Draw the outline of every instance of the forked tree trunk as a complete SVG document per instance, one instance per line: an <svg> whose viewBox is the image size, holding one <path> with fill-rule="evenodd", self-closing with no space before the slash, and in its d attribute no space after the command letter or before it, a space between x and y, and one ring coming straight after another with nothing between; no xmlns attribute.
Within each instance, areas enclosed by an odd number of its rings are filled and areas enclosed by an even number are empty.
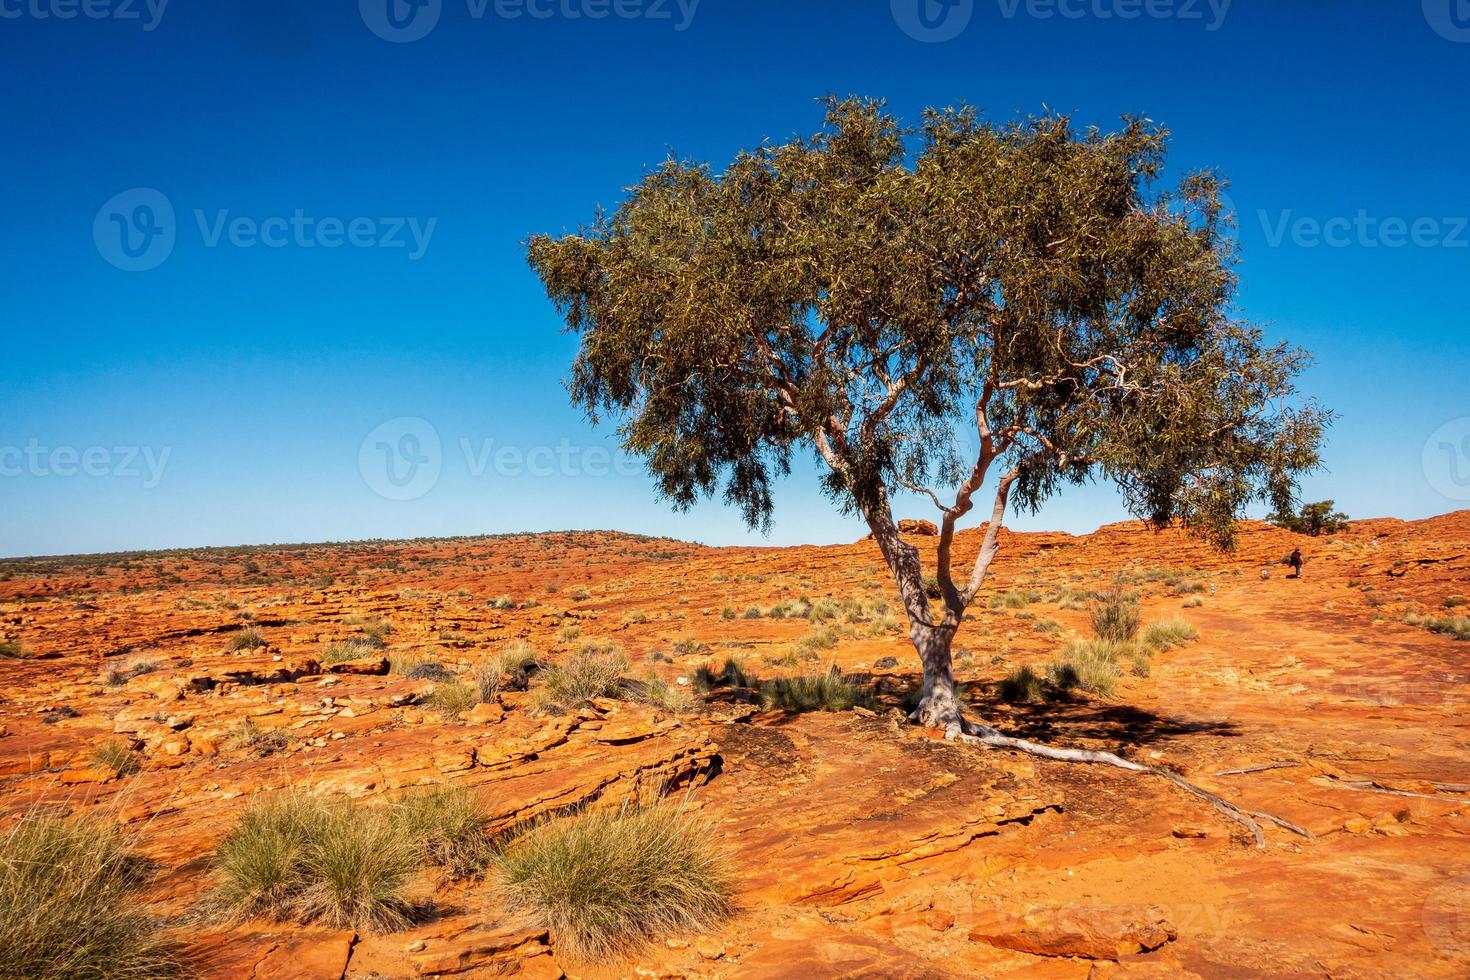
<svg viewBox="0 0 1470 980"><path fill-rule="evenodd" d="M919 655L923 668L923 690L920 702L911 715L911 719L927 727L947 731L953 726L963 724L961 709L956 695L952 669L952 645L955 629L942 625L937 627L911 622L910 637Z"/></svg>

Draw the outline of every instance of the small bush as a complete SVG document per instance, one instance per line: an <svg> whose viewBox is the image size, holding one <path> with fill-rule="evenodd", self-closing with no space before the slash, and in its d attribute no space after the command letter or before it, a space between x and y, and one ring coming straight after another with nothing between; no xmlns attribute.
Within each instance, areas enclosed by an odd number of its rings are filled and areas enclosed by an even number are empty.
<svg viewBox="0 0 1470 980"><path fill-rule="evenodd" d="M483 871L491 855L491 846L485 830L488 819L483 803L472 791L456 787L435 787L431 789L412 792L399 799L397 816L410 838L421 850L423 857L428 863L446 868L453 877L467 877Z"/></svg>
<svg viewBox="0 0 1470 980"><path fill-rule="evenodd" d="M488 603L491 608L504 611L514 609L516 605L514 601L507 595L503 595Z"/></svg>
<svg viewBox="0 0 1470 980"><path fill-rule="evenodd" d="M707 691L719 687L731 687L752 688L758 684L758 679L754 673L747 670L743 662L737 657L728 657L718 672L714 671L710 665L701 666L695 673L694 684L700 690Z"/></svg>
<svg viewBox="0 0 1470 980"><path fill-rule="evenodd" d="M1090 622L1096 636L1102 640L1112 642L1124 642L1132 640L1137 636L1140 625L1140 613L1136 602L1120 589L1115 588L1098 593L1090 607Z"/></svg>
<svg viewBox="0 0 1470 980"><path fill-rule="evenodd" d="M1447 609L1452 609L1461 607L1467 605L1467 599L1463 596L1453 595L1445 598L1442 603L1443 607Z"/></svg>
<svg viewBox="0 0 1470 980"><path fill-rule="evenodd" d="M428 660L423 660L408 667L403 673L406 678L414 680L425 680L437 682L452 682L455 678L454 673L436 661Z"/></svg>
<svg viewBox="0 0 1470 980"><path fill-rule="evenodd" d="M594 697L615 697L620 693L622 677L628 667L628 660L615 645L588 642L581 645L563 661L549 665L543 672L545 680L543 690L550 703L566 708L575 707Z"/></svg>
<svg viewBox="0 0 1470 980"><path fill-rule="evenodd" d="M586 960L605 960L630 951L663 934L708 929L722 922L731 912L729 877L719 853L710 846L711 824L682 807L667 803L591 811L547 821L514 840L498 858L496 872L506 907L528 921L557 935L557 947Z"/></svg>
<svg viewBox="0 0 1470 980"><path fill-rule="evenodd" d="M266 645L266 641L262 633L256 627L247 627L234 634L228 642L227 647L227 652L236 652L259 648Z"/></svg>
<svg viewBox="0 0 1470 980"><path fill-rule="evenodd" d="M403 822L387 807L364 807L347 800L323 800L295 792L253 803L219 847L216 857L216 902L237 920L260 915L322 922L332 926L362 930L398 928L410 922L412 907L404 895L407 880L418 864L419 853Z"/></svg>
<svg viewBox="0 0 1470 980"><path fill-rule="evenodd" d="M1042 700L1046 691L1046 683L1043 677L1038 674L1029 666L1021 666L1012 671L998 684L997 693L1001 700L1012 703L1032 702Z"/></svg>
<svg viewBox="0 0 1470 980"><path fill-rule="evenodd" d="M680 638L674 641L670 648L676 656L693 656L706 654L710 651L710 646L690 636Z"/></svg>
<svg viewBox="0 0 1470 980"><path fill-rule="evenodd" d="M452 720L479 704L479 695L477 687L466 683L451 681L449 682L436 684L428 694L427 703L445 719Z"/></svg>
<svg viewBox="0 0 1470 980"><path fill-rule="evenodd" d="M1181 619L1177 618L1151 624L1143 631L1142 641L1145 646L1157 650L1167 650L1175 646L1198 639L1199 633L1194 627Z"/></svg>
<svg viewBox="0 0 1470 980"><path fill-rule="evenodd" d="M1031 601L1029 594L1020 590L1010 590L992 596L990 603L991 608L998 609L1025 609Z"/></svg>
<svg viewBox="0 0 1470 980"><path fill-rule="evenodd" d="M856 706L871 707L873 699L867 687L846 676L834 665L821 674L787 678L773 678L762 686L761 697L764 708L797 712L822 711L847 711Z"/></svg>
<svg viewBox="0 0 1470 980"><path fill-rule="evenodd" d="M28 659L28 653L22 642L18 639L0 639L0 659Z"/></svg>
<svg viewBox="0 0 1470 980"><path fill-rule="evenodd" d="M1406 624L1420 627L1435 633L1453 636L1456 640L1470 640L1470 616L1456 616L1438 617L1410 612L1405 614L1404 620Z"/></svg>
<svg viewBox="0 0 1470 980"><path fill-rule="evenodd" d="M264 728L247 717L238 723L229 731L224 740L224 747L229 750L242 750L259 758L263 758L285 749L291 744L292 738L285 732Z"/></svg>
<svg viewBox="0 0 1470 980"><path fill-rule="evenodd" d="M321 664L330 665L378 655L382 644L366 637L354 637L346 640L331 643L324 647L320 656Z"/></svg>
<svg viewBox="0 0 1470 980"><path fill-rule="evenodd" d="M515 642L506 646L501 652L483 660L476 666L474 675L482 701L491 701L501 690L526 690L532 672L539 667L539 659L535 648L525 642Z"/></svg>
<svg viewBox="0 0 1470 980"><path fill-rule="evenodd" d="M120 778L138 771L140 767L138 758L128 743L120 739L112 739L101 744L93 750L91 760L95 766L111 770Z"/></svg>
<svg viewBox="0 0 1470 980"><path fill-rule="evenodd" d="M692 706L692 697L687 688L677 685L670 685L650 670L645 680L634 682L625 682L625 695L631 700L673 713L679 713L689 710Z"/></svg>
<svg viewBox="0 0 1470 980"><path fill-rule="evenodd" d="M1048 679L1060 690L1080 689L1104 698L1112 696L1121 673L1118 663L1120 656L1132 657L1137 649L1136 645L1127 643L1118 644L1102 640L1076 640L1064 647L1059 660L1048 666Z"/></svg>
<svg viewBox="0 0 1470 980"><path fill-rule="evenodd" d="M1182 608L1196 608L1204 606L1204 600L1197 596L1193 596L1186 599L1182 604Z"/></svg>
<svg viewBox="0 0 1470 980"><path fill-rule="evenodd" d="M581 635L581 627L575 624L571 624L561 628L557 634L557 639L563 643L571 643L577 640Z"/></svg>
<svg viewBox="0 0 1470 980"><path fill-rule="evenodd" d="M72 980L78 978L164 978L183 973L173 945L160 935L157 922L136 907L135 896L142 884L141 863L131 854L117 830L98 824L27 814L0 838L0 977L45 980Z"/></svg>
<svg viewBox="0 0 1470 980"><path fill-rule="evenodd" d="M797 641L797 648L805 653L814 654L819 651L829 651L836 647L840 639L840 634L834 626L814 626Z"/></svg>

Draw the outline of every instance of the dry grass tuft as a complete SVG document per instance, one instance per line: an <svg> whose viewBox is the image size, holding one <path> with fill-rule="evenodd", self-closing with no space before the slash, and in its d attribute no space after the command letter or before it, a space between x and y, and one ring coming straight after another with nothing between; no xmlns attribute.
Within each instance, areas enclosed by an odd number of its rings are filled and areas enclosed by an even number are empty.
<svg viewBox="0 0 1470 980"><path fill-rule="evenodd" d="M729 877L722 858L710 842L711 824L678 804L662 802L651 805L589 811L544 822L510 843L498 858L496 870L505 904L513 913L554 932L558 949L587 960L601 961L623 955L664 934L708 929L722 922L731 912Z"/></svg>

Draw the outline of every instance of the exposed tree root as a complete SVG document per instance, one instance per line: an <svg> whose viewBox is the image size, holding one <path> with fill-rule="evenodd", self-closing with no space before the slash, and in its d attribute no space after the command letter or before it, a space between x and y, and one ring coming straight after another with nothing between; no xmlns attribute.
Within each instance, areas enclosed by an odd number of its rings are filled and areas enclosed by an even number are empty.
<svg viewBox="0 0 1470 980"><path fill-rule="evenodd" d="M1211 803L1220 813L1242 824L1251 832L1258 848L1266 847L1265 836L1258 821L1265 821L1307 838L1315 837L1311 831L1270 814L1244 809L1219 796L1191 783L1167 769L1136 763L1109 752L1091 750L1059 748L1004 735L994 728L962 722L946 729L946 738L993 748L1009 749L1053 760L1107 765L1129 771L1151 774L1162 778L1195 796Z"/></svg>
<svg viewBox="0 0 1470 980"><path fill-rule="evenodd" d="M1292 761L1280 761L1266 764L1222 771L1213 774L1218 777L1248 774L1284 768L1300 767L1303 763Z"/></svg>

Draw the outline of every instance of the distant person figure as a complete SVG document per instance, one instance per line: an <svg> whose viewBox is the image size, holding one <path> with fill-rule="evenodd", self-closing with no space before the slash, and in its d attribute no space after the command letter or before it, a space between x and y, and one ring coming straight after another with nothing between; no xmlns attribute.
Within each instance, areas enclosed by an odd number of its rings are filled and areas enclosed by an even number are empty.
<svg viewBox="0 0 1470 980"><path fill-rule="evenodd" d="M1288 563L1293 570L1292 578L1300 578L1302 569L1304 564L1304 560L1300 548L1296 548L1289 557Z"/></svg>

